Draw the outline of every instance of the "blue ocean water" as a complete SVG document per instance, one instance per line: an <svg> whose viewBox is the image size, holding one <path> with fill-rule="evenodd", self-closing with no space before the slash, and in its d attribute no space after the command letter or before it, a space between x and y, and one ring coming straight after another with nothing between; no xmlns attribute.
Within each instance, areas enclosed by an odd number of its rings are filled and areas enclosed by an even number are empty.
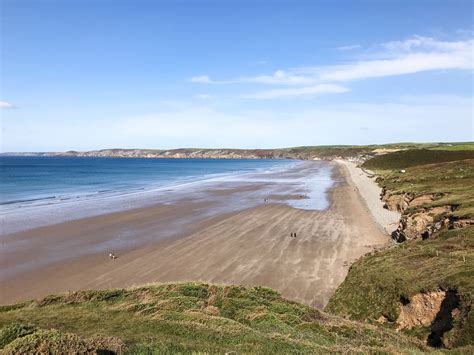
<svg viewBox="0 0 474 355"><path fill-rule="evenodd" d="M118 195L182 184L189 182L208 179L220 175L245 173L282 167L295 162L286 160L251 160L217 159L167 159L121 158L66 157L8 156L0 156L0 205L4 208L33 205L49 204L63 201L80 200L111 195Z"/></svg>

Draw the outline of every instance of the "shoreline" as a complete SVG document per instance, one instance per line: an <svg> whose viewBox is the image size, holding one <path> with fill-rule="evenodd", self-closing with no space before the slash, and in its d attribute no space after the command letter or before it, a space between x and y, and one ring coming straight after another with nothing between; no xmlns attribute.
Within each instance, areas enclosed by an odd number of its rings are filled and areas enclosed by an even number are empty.
<svg viewBox="0 0 474 355"><path fill-rule="evenodd" d="M374 220L379 226L383 232L390 236L397 227L401 217L401 213L384 208L381 199L382 188L375 182L375 175L368 172L359 167L354 163L347 160L334 160L338 163L346 167L350 176L350 180L364 202L368 212L370 213Z"/></svg>
<svg viewBox="0 0 474 355"><path fill-rule="evenodd" d="M304 165L306 162L287 161L283 164L272 164L268 166L258 166L249 170L240 170L202 173L197 175L188 175L178 176L173 179L153 182L147 179L141 184L113 190L117 181L109 181L113 185L98 186L94 189L83 189L83 186L76 186L78 192L66 191L53 191L40 198L26 196L19 200L20 204L14 203L0 204L0 223L2 227L0 231L1 236L58 223L106 214L130 210L135 208L150 207L160 204L172 204L181 200L199 199L199 195L208 191L227 189L228 182L232 182L231 188L246 188L250 185L258 185L250 180L255 177L278 174ZM21 201L34 201L31 203L21 204ZM118 158L104 158L109 160Z"/></svg>
<svg viewBox="0 0 474 355"><path fill-rule="evenodd" d="M118 254L118 259L111 261L104 252L92 252L25 272L2 281L0 304L18 302L51 294L83 289L125 287L146 283L196 280L208 282L267 286L278 290L287 298L320 308L324 307L330 296L344 279L350 264L364 254L387 244L389 240L374 222L357 191L353 188L349 173L341 164L333 164L333 174L337 182L328 193L331 204L329 208L323 211L297 209L277 202L253 207L191 222L174 237L145 243L141 246L125 248ZM70 241L100 245L107 242L103 234L113 233L117 226L125 226L135 234L141 227L146 233L156 233L156 220L159 216L164 224L175 213L184 214L182 208L187 205L190 211L204 207L185 203L175 211L150 207L63 223L43 228L48 239L40 238L44 248L55 248L55 241L68 236ZM35 259L30 250L11 254L7 263L18 262L18 257ZM24 243L32 242L35 232L19 242ZM298 233L296 238L289 237L292 232ZM286 199L283 193L279 198Z"/></svg>

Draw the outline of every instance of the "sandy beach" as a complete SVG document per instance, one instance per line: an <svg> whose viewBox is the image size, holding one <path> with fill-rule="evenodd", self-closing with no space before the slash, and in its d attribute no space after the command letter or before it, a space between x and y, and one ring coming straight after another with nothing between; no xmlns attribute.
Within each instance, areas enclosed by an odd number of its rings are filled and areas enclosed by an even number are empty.
<svg viewBox="0 0 474 355"><path fill-rule="evenodd" d="M297 209L280 202L294 197L282 193L273 195L269 203L237 211L226 211L216 216L199 213L212 203L200 201L183 201L170 205L157 205L80 219L11 234L3 242L1 264L2 270L14 270L2 273L0 303L5 304L72 290L96 288L123 287L152 282L198 280L216 283L262 285L278 289L286 298L317 307L324 307L329 298L344 278L351 263L367 252L391 242L383 227L393 222L383 216L381 201L376 199L378 188L373 180L354 177L357 168L332 161L333 176L336 183L328 192L330 207L324 211ZM123 240L115 260L110 260L104 249L120 232ZM213 195L224 199L241 188L256 194L258 187L247 186L229 190L216 191ZM127 244L130 236L136 237L141 243ZM76 253L62 258L64 249L76 251ZM179 232L167 235L170 228ZM296 233L296 238L290 237L290 233ZM183 218L190 222L182 224ZM58 260L49 260L55 255ZM41 262L48 257L48 263Z"/></svg>
<svg viewBox="0 0 474 355"><path fill-rule="evenodd" d="M345 160L337 160L338 163L345 166L349 174L350 179L363 200L365 205L376 223L383 229L386 234L391 234L391 232L395 230L399 222L401 215L399 212L386 209L381 207L380 197L381 193L381 189L375 181L375 176L357 167L355 163Z"/></svg>

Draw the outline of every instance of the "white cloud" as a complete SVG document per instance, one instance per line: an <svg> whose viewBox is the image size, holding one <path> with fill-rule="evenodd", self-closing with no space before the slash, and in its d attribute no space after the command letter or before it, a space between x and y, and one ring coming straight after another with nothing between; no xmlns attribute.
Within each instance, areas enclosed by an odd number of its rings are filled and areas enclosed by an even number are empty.
<svg viewBox="0 0 474 355"><path fill-rule="evenodd" d="M273 74L267 75L261 75L253 77L242 77L236 78L229 80L212 80L209 76L205 75L192 77L188 81L195 83L216 84L234 84L245 83L266 84L273 85L277 84L288 85L296 85L309 84L313 82L314 80L301 75L294 75L289 73L282 70L276 70Z"/></svg>
<svg viewBox="0 0 474 355"><path fill-rule="evenodd" d="M414 36L402 41L392 41L384 43L380 46L385 49L397 53L401 51L407 52L415 50L440 51L451 51L462 50L466 49L466 46L472 46L472 41L454 41L450 42L446 41L439 41L434 39L430 37L419 36Z"/></svg>
<svg viewBox="0 0 474 355"><path fill-rule="evenodd" d="M342 86L331 84L322 84L313 86L305 87L290 88L269 90L263 91L248 95L243 96L244 98L259 99L274 99L288 97L292 97L314 95L320 94L335 93L344 93L350 90Z"/></svg>
<svg viewBox="0 0 474 355"><path fill-rule="evenodd" d="M191 78L191 82L225 84L250 83L269 85L287 85L292 86L313 85L325 83L350 81L381 77L412 74L421 72L439 70L474 70L473 63L474 39L459 41L439 41L429 37L414 36L403 41L395 41L379 44L378 51L372 54L370 58L360 61L350 62L346 64L314 67L299 67L286 70L277 70L273 74L250 77L240 77L224 81L213 80L208 76L202 76ZM357 45L338 48L343 50L352 49L357 49Z"/></svg>
<svg viewBox="0 0 474 355"><path fill-rule="evenodd" d="M472 69L472 65L468 53L463 53L460 55L456 55L440 53L418 53L411 54L395 59L364 61L352 64L338 66L324 70L319 74L319 79L323 81L348 81L390 76L412 74L420 72L436 70L461 69Z"/></svg>
<svg viewBox="0 0 474 355"><path fill-rule="evenodd" d="M282 70L277 70L271 75L264 75L253 77L246 77L233 80L236 82L243 83L269 84L273 85L277 84L290 85L301 85L310 84L314 81L310 78L300 75L295 75Z"/></svg>
<svg viewBox="0 0 474 355"><path fill-rule="evenodd" d="M7 109L14 108L16 107L12 104L8 102L4 101L0 101L0 109Z"/></svg>
<svg viewBox="0 0 474 355"><path fill-rule="evenodd" d="M420 72L438 70L473 70L473 56L474 40L451 42L445 42L437 41L431 38L423 37L414 37L405 41L389 42L382 45L386 51L378 55L390 57L389 58L361 61L345 65L341 65L329 67L306 68L306 74L313 72L317 75L318 79L324 81L348 81L390 76L412 74Z"/></svg>
<svg viewBox="0 0 474 355"><path fill-rule="evenodd" d="M351 50L360 49L361 47L362 46L357 44L355 45L350 45L342 46L335 48L341 51L347 51Z"/></svg>
<svg viewBox="0 0 474 355"><path fill-rule="evenodd" d="M202 75L200 76L195 76L189 79L190 82L197 83L210 83L212 82L208 75Z"/></svg>

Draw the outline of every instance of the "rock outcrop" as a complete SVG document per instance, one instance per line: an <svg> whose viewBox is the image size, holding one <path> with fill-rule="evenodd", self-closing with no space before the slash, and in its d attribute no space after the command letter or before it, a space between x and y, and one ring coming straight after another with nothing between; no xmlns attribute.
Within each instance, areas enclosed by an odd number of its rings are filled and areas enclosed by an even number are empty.
<svg viewBox="0 0 474 355"><path fill-rule="evenodd" d="M399 316L396 322L398 330L410 329L420 327L430 329L430 333L425 340L429 346L438 347L449 347L449 339L442 339L446 333L453 329L453 325L454 321L463 322L466 315L460 309L460 301L459 296L455 290L451 290L445 291L440 289L435 291L419 293L415 295L409 300L401 300Z"/></svg>
<svg viewBox="0 0 474 355"><path fill-rule="evenodd" d="M406 193L402 194L392 194L383 189L382 192L382 200L384 203L384 207L390 210L396 211L402 213L408 208L410 202L413 198L412 195Z"/></svg>
<svg viewBox="0 0 474 355"><path fill-rule="evenodd" d="M410 329L414 327L429 327L435 319L441 308L441 305L446 296L446 292L442 290L435 291L424 293L415 294L410 300L401 300L399 317L396 321L398 330L406 329Z"/></svg>
<svg viewBox="0 0 474 355"><path fill-rule="evenodd" d="M427 239L440 230L445 227L449 227L450 223L450 220L447 216L452 210L451 206L442 206L427 209L419 212L408 214L403 214L399 224L396 230L392 234L393 239L399 242L403 242L407 240L423 239Z"/></svg>
<svg viewBox="0 0 474 355"><path fill-rule="evenodd" d="M390 210L394 210L403 213L399 224L396 230L392 232L392 238L398 242L403 242L407 240L422 239L426 239L432 236L436 232L445 227L453 227L452 221L448 216L453 211L453 207L448 205L444 206L430 207L428 206L443 195L428 194L417 196L411 193L391 193L384 188L381 197L385 207Z"/></svg>

